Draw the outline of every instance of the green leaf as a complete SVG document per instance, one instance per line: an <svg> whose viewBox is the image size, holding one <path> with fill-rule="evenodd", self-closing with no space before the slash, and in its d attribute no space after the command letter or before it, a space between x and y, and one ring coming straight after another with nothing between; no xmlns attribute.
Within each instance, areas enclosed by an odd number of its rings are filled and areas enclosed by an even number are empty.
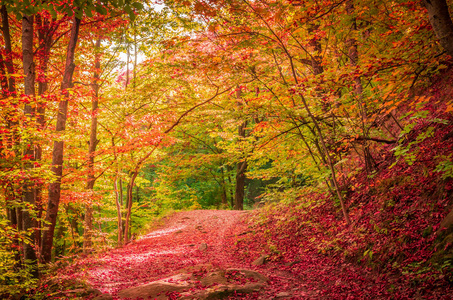
<svg viewBox="0 0 453 300"><path fill-rule="evenodd" d="M126 6L124 9L128 14L130 19L132 20L130 21L134 21L136 17L135 16L134 12L130 6Z"/></svg>
<svg viewBox="0 0 453 300"><path fill-rule="evenodd" d="M143 4L142 4L138 2L134 2L133 4L132 2L132 6L137 9L140 10L142 10L144 8Z"/></svg>
<svg viewBox="0 0 453 300"><path fill-rule="evenodd" d="M125 12L129 14L133 13L133 12L130 6L128 5L124 7Z"/></svg>
<svg viewBox="0 0 453 300"><path fill-rule="evenodd" d="M92 11L93 8L94 10L94 7L90 5L91 6L86 7L84 11L87 17L89 17L89 18L93 16Z"/></svg>

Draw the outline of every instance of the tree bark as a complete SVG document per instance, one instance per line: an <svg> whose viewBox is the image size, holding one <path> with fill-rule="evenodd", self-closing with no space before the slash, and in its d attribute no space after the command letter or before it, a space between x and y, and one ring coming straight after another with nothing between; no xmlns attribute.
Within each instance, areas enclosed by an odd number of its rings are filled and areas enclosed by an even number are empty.
<svg viewBox="0 0 453 300"><path fill-rule="evenodd" d="M48 18L37 15L36 19L38 27L38 35L40 51L38 51L39 68L38 73L39 71L38 90L38 95L42 95L46 93L48 89L48 80L46 74L48 69L48 65L53 38L54 31L51 23ZM44 122L45 107L42 103L38 103L37 112L37 120L38 124L42 127L45 125Z"/></svg>
<svg viewBox="0 0 453 300"><path fill-rule="evenodd" d="M429 19L435 33L438 38L441 45L452 58L453 56L453 23L451 19L446 0L424 0L425 7L427 8L428 12Z"/></svg>
<svg viewBox="0 0 453 300"><path fill-rule="evenodd" d="M233 210L234 206L234 198L235 200L234 194L233 183L231 174L233 170L233 169L231 166L227 165L227 177L230 188L229 191L229 199L230 205Z"/></svg>
<svg viewBox="0 0 453 300"><path fill-rule="evenodd" d="M45 262L50 262L52 250L54 233L57 217L61 191L61 183L63 163L63 155L64 141L54 141L52 157L52 172L57 180L49 185L49 193L46 220L49 224L48 229L44 231L42 240L43 244L42 251L43 258ZM61 90L64 98L59 104L57 117L56 132L60 132L65 131L67 115L69 94L67 90L73 86L72 81L73 74L75 67L74 60L75 50L78 38L80 24L81 20L74 16L70 36L70 38L67 50L66 57L65 69L61 86Z"/></svg>
<svg viewBox="0 0 453 300"><path fill-rule="evenodd" d="M368 132L366 126L367 116L366 105L363 101L363 86L360 77L354 77L354 94L359 108L359 112L361 119L361 127L363 136L366 137L368 136ZM348 47L348 53L350 65L357 67L359 59L359 55L357 41L353 36L357 31L357 26L355 16L352 21L351 27L352 37L348 39L346 43ZM370 150L368 141L364 140L363 147L363 154L365 165L365 169L368 175L372 172L374 168L373 161ZM354 13L355 8L352 0L349 0L346 5L346 10L349 16Z"/></svg>
<svg viewBox="0 0 453 300"><path fill-rule="evenodd" d="M226 208L228 205L227 193L227 189L225 177L225 173L223 168L220 169L221 173L221 178L222 198L222 202L221 202L224 208Z"/></svg>
<svg viewBox="0 0 453 300"><path fill-rule="evenodd" d="M123 232L122 219L122 207L123 203L122 198L122 182L120 177L119 179L119 166L117 158L117 154L114 139L114 137L112 137L112 146L114 154L114 158L116 166L115 178L114 179L115 201L117 209L117 231L118 229L117 238L117 245L119 248L122 244L122 240L123 240L122 236ZM119 188L118 185L118 179L119 181Z"/></svg>
<svg viewBox="0 0 453 300"><path fill-rule="evenodd" d="M97 114L99 101L99 90L100 68L100 52L101 38L98 38L95 47L95 64L94 79L92 85L93 91L92 102L90 135L87 164L88 168L87 185L87 189L92 195L95 182L94 161L94 156L98 142L97 137ZM91 250L92 246L93 215L92 203L88 203L86 206L84 225L84 241L83 248L85 253Z"/></svg>
<svg viewBox="0 0 453 300"><path fill-rule="evenodd" d="M38 94L39 98L37 103L36 116L38 129L42 131L45 127L45 107L42 96L48 91L48 83L47 74L48 66L54 31L51 26L51 23L48 18L37 14L36 17L36 21L38 28L39 51L37 55L38 57ZM36 190L36 198L35 200L38 220L36 220L36 234L35 238L38 249L42 249L41 236L41 229L42 225L40 220L43 214L43 204L42 191L44 187L44 184L38 184ZM36 161L40 161L42 158L42 148L40 144L37 144L35 151Z"/></svg>
<svg viewBox="0 0 453 300"><path fill-rule="evenodd" d="M8 96L8 81L6 76L6 72L5 61L0 51L0 82L2 93L2 98L7 98Z"/></svg>
<svg viewBox="0 0 453 300"><path fill-rule="evenodd" d="M245 178L246 180L245 172L247 168L247 161L243 161L243 162L238 163L237 167L236 180L236 185L235 202L234 209L239 210L243 210L243 206L245 193Z"/></svg>
<svg viewBox="0 0 453 300"><path fill-rule="evenodd" d="M8 15L7 10L5 5L1 5L2 27L2 31L5 44L5 65L7 73L10 75L14 74L14 67L12 57L12 53L11 38L9 24ZM8 80L8 88L10 95L15 95L16 90L15 85L15 78L11 75Z"/></svg>
<svg viewBox="0 0 453 300"><path fill-rule="evenodd" d="M138 169L136 169L131 175L131 177L127 186L127 193L126 197L127 209L125 224L125 231L124 236L125 244L129 243L131 230L130 229L131 224L130 223L133 200L132 195L133 197L133 188L135 184L135 180L138 175Z"/></svg>
<svg viewBox="0 0 453 300"><path fill-rule="evenodd" d="M236 179L235 177L236 183L235 194L234 209L239 210L243 210L244 197L245 193L245 180L246 178L245 173L247 169L247 161L244 156L244 161L239 162L236 167ZM245 129L247 125L247 121L243 121L238 128L238 135L241 141L246 137L246 131ZM241 97L241 90L238 85L236 92L236 97L239 108L243 105L240 101Z"/></svg>
<svg viewBox="0 0 453 300"><path fill-rule="evenodd" d="M22 46L24 77L24 93L28 98L28 102L24 108L24 113L28 124L24 125L28 127L33 126L32 120L35 115L35 112L33 106L35 94L35 68L33 58L33 42L34 34L33 30L34 20L34 16L24 15L22 21ZM32 217L31 210L35 210L35 202L36 190L34 182L30 179L25 182L23 189L23 200L27 207L23 212L22 219L24 231L30 232L30 241L24 243L23 247L24 251L24 259L25 263L30 270L30 274L35 278L39 277L37 263L37 258L34 246L35 240L35 231L31 230L34 226L34 220ZM29 162L25 165L28 170L33 169L33 164L30 162L35 160L35 154L33 140L26 141L28 145L24 155L28 157Z"/></svg>
<svg viewBox="0 0 453 300"><path fill-rule="evenodd" d="M236 183L235 194L234 209L239 210L243 210L243 206L245 193L245 182L246 178L245 173L247 169L248 164L246 158L244 158L244 161L238 163L236 167ZM239 126L238 131L238 135L243 139L245 138L246 134L245 127L246 129L247 123L246 121Z"/></svg>
<svg viewBox="0 0 453 300"><path fill-rule="evenodd" d="M137 59L138 58L137 55L138 54L137 51L138 47L137 40L137 35L135 27L134 29L134 59L133 76L133 88L135 91L136 83L136 77Z"/></svg>
<svg viewBox="0 0 453 300"><path fill-rule="evenodd" d="M126 57L127 61L126 62L126 77L125 88L126 90L129 84L129 66L130 55L129 44L126 37L127 54Z"/></svg>
<svg viewBox="0 0 453 300"><path fill-rule="evenodd" d="M122 244L122 230L123 232L122 225L122 216L120 198L118 190L118 175L116 175L114 181L115 197L115 201L117 209L117 231L118 229L117 236L117 245L119 248Z"/></svg>
<svg viewBox="0 0 453 300"><path fill-rule="evenodd" d="M15 73L14 66L12 60L12 55L11 38L9 26L8 14L5 5L2 5L0 9L2 24L1 29L2 27L3 38L5 43L4 48L4 53L5 57L3 62L5 75L11 75ZM9 182L5 191L5 197L7 206L6 211L7 215L12 226L18 229L22 227L22 223L18 223L21 219L20 210L16 208L14 203L17 199L15 191L19 190L14 182ZM7 114L7 128L10 132L7 142L7 147L12 150L14 145L18 145L17 122L14 115L17 111ZM15 83L15 77L10 76L8 80L5 79L7 90L2 92L4 97L15 96L16 92ZM17 239L13 242L19 249L19 243ZM20 256L16 257L17 262L20 262ZM18 152L15 156L19 156Z"/></svg>

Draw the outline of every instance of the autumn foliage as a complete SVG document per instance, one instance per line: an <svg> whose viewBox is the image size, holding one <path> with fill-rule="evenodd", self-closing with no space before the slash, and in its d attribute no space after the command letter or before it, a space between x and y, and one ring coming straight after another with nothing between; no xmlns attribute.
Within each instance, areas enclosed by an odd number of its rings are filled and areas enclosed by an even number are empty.
<svg viewBox="0 0 453 300"><path fill-rule="evenodd" d="M375 1L333 0L211 1L187 0L149 1L20 1L1 1L2 27L0 58L1 105L0 150L0 245L0 297L33 289L50 264L64 257L127 245L138 235L146 233L156 218L176 210L211 209L257 209L250 221L251 233L232 242L228 250L247 261L264 252L277 264L289 264L288 272L299 273L303 265L293 261L341 267L345 264L380 274L366 295L386 297L439 297L452 281L452 144L452 47L453 25L448 9L452 1ZM352 274L344 274L344 282L319 292L346 298L352 290L345 287Z"/></svg>

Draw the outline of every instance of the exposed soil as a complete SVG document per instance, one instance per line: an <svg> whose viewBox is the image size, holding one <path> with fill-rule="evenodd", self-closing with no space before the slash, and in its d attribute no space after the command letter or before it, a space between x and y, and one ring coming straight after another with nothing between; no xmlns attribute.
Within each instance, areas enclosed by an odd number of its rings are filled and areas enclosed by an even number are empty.
<svg viewBox="0 0 453 300"><path fill-rule="evenodd" d="M271 279L259 292L232 296L228 299L358 299L371 296L375 299L386 299L389 295L386 291L391 283L380 280L378 276L358 266L336 262L326 257L308 253L304 256L294 258L292 263L268 262L262 265L253 265L253 261L259 258L260 254L252 251L248 254L249 259L244 259L245 255L239 255L236 240L253 234L247 224L249 212L238 211L197 210L196 211L179 212L165 219L161 227L124 247L79 260L63 273L72 278L84 278L90 286L104 293L108 293L118 300L118 294L121 290L142 285L177 274L193 271L193 266L204 266L209 269L243 268L257 271ZM168 299L178 299L172 295Z"/></svg>
<svg viewBox="0 0 453 300"><path fill-rule="evenodd" d="M208 264L218 267L234 266L238 263L234 258L225 253L224 248L227 234L231 235L232 227L247 213L240 211L229 211L200 210L196 211L179 212L166 219L163 227L142 237L123 248L104 253L87 269L87 279L89 284L103 292L115 295L119 290L139 285L177 273L181 269L195 265ZM206 250L201 250L202 244L206 244Z"/></svg>

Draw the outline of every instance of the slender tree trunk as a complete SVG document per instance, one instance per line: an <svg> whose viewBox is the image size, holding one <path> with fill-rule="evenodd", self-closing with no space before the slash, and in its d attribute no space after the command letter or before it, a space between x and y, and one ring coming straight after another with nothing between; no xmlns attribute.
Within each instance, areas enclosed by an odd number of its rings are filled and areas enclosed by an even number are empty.
<svg viewBox="0 0 453 300"><path fill-rule="evenodd" d="M43 102L43 95L48 91L48 82L47 73L51 47L53 39L53 34L54 32L51 27L48 17L42 17L39 13L36 16L36 21L38 28L38 36L40 52L38 52L38 59L39 63L38 68L38 95L39 97L37 105L36 116L38 128L39 130L43 130L45 126L45 105ZM42 191L44 187L44 184L38 184L36 188L36 200L35 200L37 212L36 229L36 244L38 249L42 249L41 236L41 229L42 225L40 220L43 214L43 204ZM39 143L36 147L36 161L41 161L42 157L42 148Z"/></svg>
<svg viewBox="0 0 453 300"><path fill-rule="evenodd" d="M363 136L368 137L368 132L366 126L367 118L366 105L363 101L363 86L360 77L356 77L354 80L354 92L357 102L359 108L359 112L361 120L361 127ZM353 18L351 26L352 26L351 30L352 34L350 39L348 39L346 43L348 47L348 53L350 64L355 67L358 65L359 58L357 41L353 34L357 33L357 26L355 18ZM363 143L363 153L365 165L365 169L368 174L371 173L374 167L372 161L373 161L370 150L368 141L364 140ZM346 10L349 15L353 14L355 10L354 5L352 0L349 0L346 5Z"/></svg>
<svg viewBox="0 0 453 300"><path fill-rule="evenodd" d="M126 215L124 237L125 243L129 243L131 213L132 212L133 188L134 187L136 178L142 166L151 155L153 154L160 142L154 146L152 150L151 150L143 157L138 161L133 170L130 172L131 176L129 182L127 186L127 194L126 198L127 198L126 202L127 206L127 213ZM173 127L164 132L168 133Z"/></svg>
<svg viewBox="0 0 453 300"><path fill-rule="evenodd" d="M447 0L424 0L425 7L427 8L428 12L429 19L434 31L437 36L439 40L441 45L452 58L453 56L453 23L448 9Z"/></svg>
<svg viewBox="0 0 453 300"><path fill-rule="evenodd" d="M246 158L244 158L244 161L238 163L236 167L236 183L235 194L234 209L239 210L243 210L243 206L245 193L245 182L246 178L245 173L247 169L248 164ZM243 122L239 127L238 129L238 133L241 138L245 138L246 134L245 129L247 122Z"/></svg>
<svg viewBox="0 0 453 300"><path fill-rule="evenodd" d="M11 39L9 23L7 10L5 5L1 5L2 27L2 31L5 44L5 65L7 73L10 75L14 74L14 67L12 57L12 52ZM13 97L16 91L15 84L15 78L11 75L8 80L8 86L9 92Z"/></svg>
<svg viewBox="0 0 453 300"><path fill-rule="evenodd" d="M71 249L77 250L79 248L78 244L76 240L76 234L79 235L78 222L78 216L77 211L76 209L72 207L70 203L68 203L63 206L65 210L67 215L70 216L70 220L69 220L71 232L72 244Z"/></svg>
<svg viewBox="0 0 453 300"><path fill-rule="evenodd" d="M119 248L122 244L122 230L123 232L122 225L122 219L121 206L120 199L118 191L118 174L116 174L114 181L115 197L115 201L117 209L117 225L118 229L117 236L117 241L118 239L117 245Z"/></svg>
<svg viewBox="0 0 453 300"><path fill-rule="evenodd" d="M234 209L239 210L243 210L243 206L245 193L245 181L246 177L245 175L245 171L247 168L247 161L243 161L243 162L238 163L237 167L236 180L236 185L235 202Z"/></svg>
<svg viewBox="0 0 453 300"><path fill-rule="evenodd" d="M120 205L123 206L123 198L124 200L123 193L123 182L121 177L119 177L119 197ZM118 175L119 173L119 168L118 170Z"/></svg>
<svg viewBox="0 0 453 300"><path fill-rule="evenodd" d="M129 66L130 54L129 45L127 41L126 40L127 50L127 56L126 54L127 59L126 66L126 79L125 88L126 90L129 84L130 77L129 74L130 71Z"/></svg>
<svg viewBox="0 0 453 300"><path fill-rule="evenodd" d="M63 164L63 153L64 141L54 141L52 160L52 172L57 180L49 185L49 194L46 221L49 223L48 230L44 231L42 252L43 258L45 262L50 262L51 258L54 232L57 218L59 202L60 202L62 172ZM74 60L75 50L77 43L80 24L81 20L76 17L74 17L67 51L65 69L61 86L64 99L59 104L57 118L56 131L61 132L65 131L67 115L69 94L67 89L72 88L72 78L75 67Z"/></svg>
<svg viewBox="0 0 453 300"><path fill-rule="evenodd" d="M314 124L316 134L319 139L321 143L322 149L325 154L329 168L332 174L332 179L335 189L338 198L340 203L343 215L347 224L350 225L350 221L348 213L336 178L336 174L333 162L328 150L325 139L318 121L316 117L313 114L303 94L300 91L299 95L302 102L303 106L307 113L309 118ZM294 65L293 58L287 49L281 41L279 36L274 33L268 23L262 18L266 25L276 38L280 41L280 45L285 53L289 61L290 68L294 82L297 84L299 83L298 79Z"/></svg>
<svg viewBox="0 0 453 300"><path fill-rule="evenodd" d="M222 204L224 207L225 209L228 205L227 192L227 187L225 177L225 173L223 168L221 168L221 177L222 183L221 181L222 193Z"/></svg>
<svg viewBox="0 0 453 300"><path fill-rule="evenodd" d="M8 96L8 81L6 75L6 70L5 61L0 51L0 84L2 92L2 98L7 98Z"/></svg>
<svg viewBox="0 0 453 300"><path fill-rule="evenodd" d="M15 73L14 66L12 60L12 51L8 15L5 4L0 7L2 23L1 27L4 41L5 42L4 49L4 58L2 58L3 71L5 76L3 81L2 79L2 91L3 97L14 96L16 95L15 81L15 77L11 76L7 79L6 75L11 75ZM15 192L20 190L13 181L8 183L5 191L6 207L6 212L9 221L12 227L20 230L22 224L17 222L22 218L17 214L22 211L16 208L16 202L20 200ZM17 123L15 115L17 111L14 110L8 114L6 122L8 131L10 132L7 141L7 146L9 149L13 149L14 145L18 145L17 130ZM16 260L19 266L21 257L17 251ZM14 239L13 244L19 249L19 240ZM19 152L15 154L18 156Z"/></svg>
<svg viewBox="0 0 453 300"><path fill-rule="evenodd" d="M137 34L134 28L134 59L133 76L133 88L135 91L136 83L136 77L137 59L137 47L138 49L137 40Z"/></svg>
<svg viewBox="0 0 453 300"><path fill-rule="evenodd" d="M7 10L5 5L2 5L0 9L2 21L2 25L1 27L5 44L4 47L4 55L5 55L3 63L4 67L5 75L12 75L15 73L12 57L11 35L10 34L9 23ZM7 127L10 132L10 136L7 142L8 147L12 149L15 144L18 145L17 130L16 132L17 124L15 116L16 111L11 112L13 113L8 114ZM9 201L7 210L7 214L11 217L10 220L12 226L17 227L17 214L13 204L15 199L14 187L15 183L10 183L11 189L7 189L6 193L6 197ZM14 76L10 76L9 79L5 80L7 88L4 94L5 97L16 95L15 78Z"/></svg>
<svg viewBox="0 0 453 300"><path fill-rule="evenodd" d="M131 230L130 227L130 223L133 200L132 195L133 197L133 188L135 184L135 180L138 175L138 171L136 169L131 175L131 177L127 186L127 193L126 197L127 209L125 224L125 231L124 236L125 244L129 243Z"/></svg>
<svg viewBox="0 0 453 300"><path fill-rule="evenodd" d="M230 204L231 208L234 208L234 197L233 184L232 179L230 174L232 170L233 169L229 166L227 166L227 176L228 182L230 186L229 192L230 200Z"/></svg>
<svg viewBox="0 0 453 300"><path fill-rule="evenodd" d="M28 98L28 102L24 108L24 113L27 119L27 127L34 126L32 120L35 116L35 112L33 106L35 94L35 67L33 59L33 35L34 16L24 15L22 21L22 44L24 77L24 93ZM34 182L29 179L25 184L23 190L23 201L27 204L27 208L23 212L22 220L23 224L23 230L28 231L34 227L34 220L31 214L31 210L35 210L35 202L36 190ZM25 263L31 270L32 277L38 278L37 256L34 248L35 238L35 232L33 229L30 233L30 242L23 244L24 252L24 257ZM33 142L32 140L27 140L28 146L24 153L30 161L35 161L35 152ZM33 163L27 163L27 169L30 170L33 168Z"/></svg>
<svg viewBox="0 0 453 300"><path fill-rule="evenodd" d="M115 202L117 210L117 247L121 247L123 240L123 232L122 211L122 207L123 203L122 198L122 182L120 177L119 176L119 167L114 137L112 137L111 142L113 151L116 170L115 171L114 185L115 197ZM119 182L119 187L118 184L118 180Z"/></svg>
<svg viewBox="0 0 453 300"><path fill-rule="evenodd" d="M87 186L86 188L92 195L95 182L94 161L94 156L98 142L97 137L97 117L99 93L100 59L100 52L101 38L98 38L95 47L95 63L94 80L92 84L93 91L91 117L91 124L89 145L88 154L88 167ZM84 241L83 248L85 253L91 250L92 246L93 215L92 203L86 204L84 227Z"/></svg>
<svg viewBox="0 0 453 300"><path fill-rule="evenodd" d="M121 226L123 242L124 242L125 223L125 209L122 208L126 205L124 202L123 185L123 181L120 175L119 177L119 195L120 205L122 209L120 213L121 213L121 221L122 225ZM118 168L118 176L120 171Z"/></svg>
<svg viewBox="0 0 453 300"><path fill-rule="evenodd" d="M247 161L244 156L244 161L239 162L236 167L236 185L235 192L234 209L239 210L243 210L243 206L245 190L245 180L246 178L245 173L247 169ZM244 121L239 125L238 130L238 135L241 142L246 136L246 131L245 129L247 125L247 121ZM238 107L242 107L243 105L240 100L241 100L241 90L238 85L236 92L236 96Z"/></svg>

